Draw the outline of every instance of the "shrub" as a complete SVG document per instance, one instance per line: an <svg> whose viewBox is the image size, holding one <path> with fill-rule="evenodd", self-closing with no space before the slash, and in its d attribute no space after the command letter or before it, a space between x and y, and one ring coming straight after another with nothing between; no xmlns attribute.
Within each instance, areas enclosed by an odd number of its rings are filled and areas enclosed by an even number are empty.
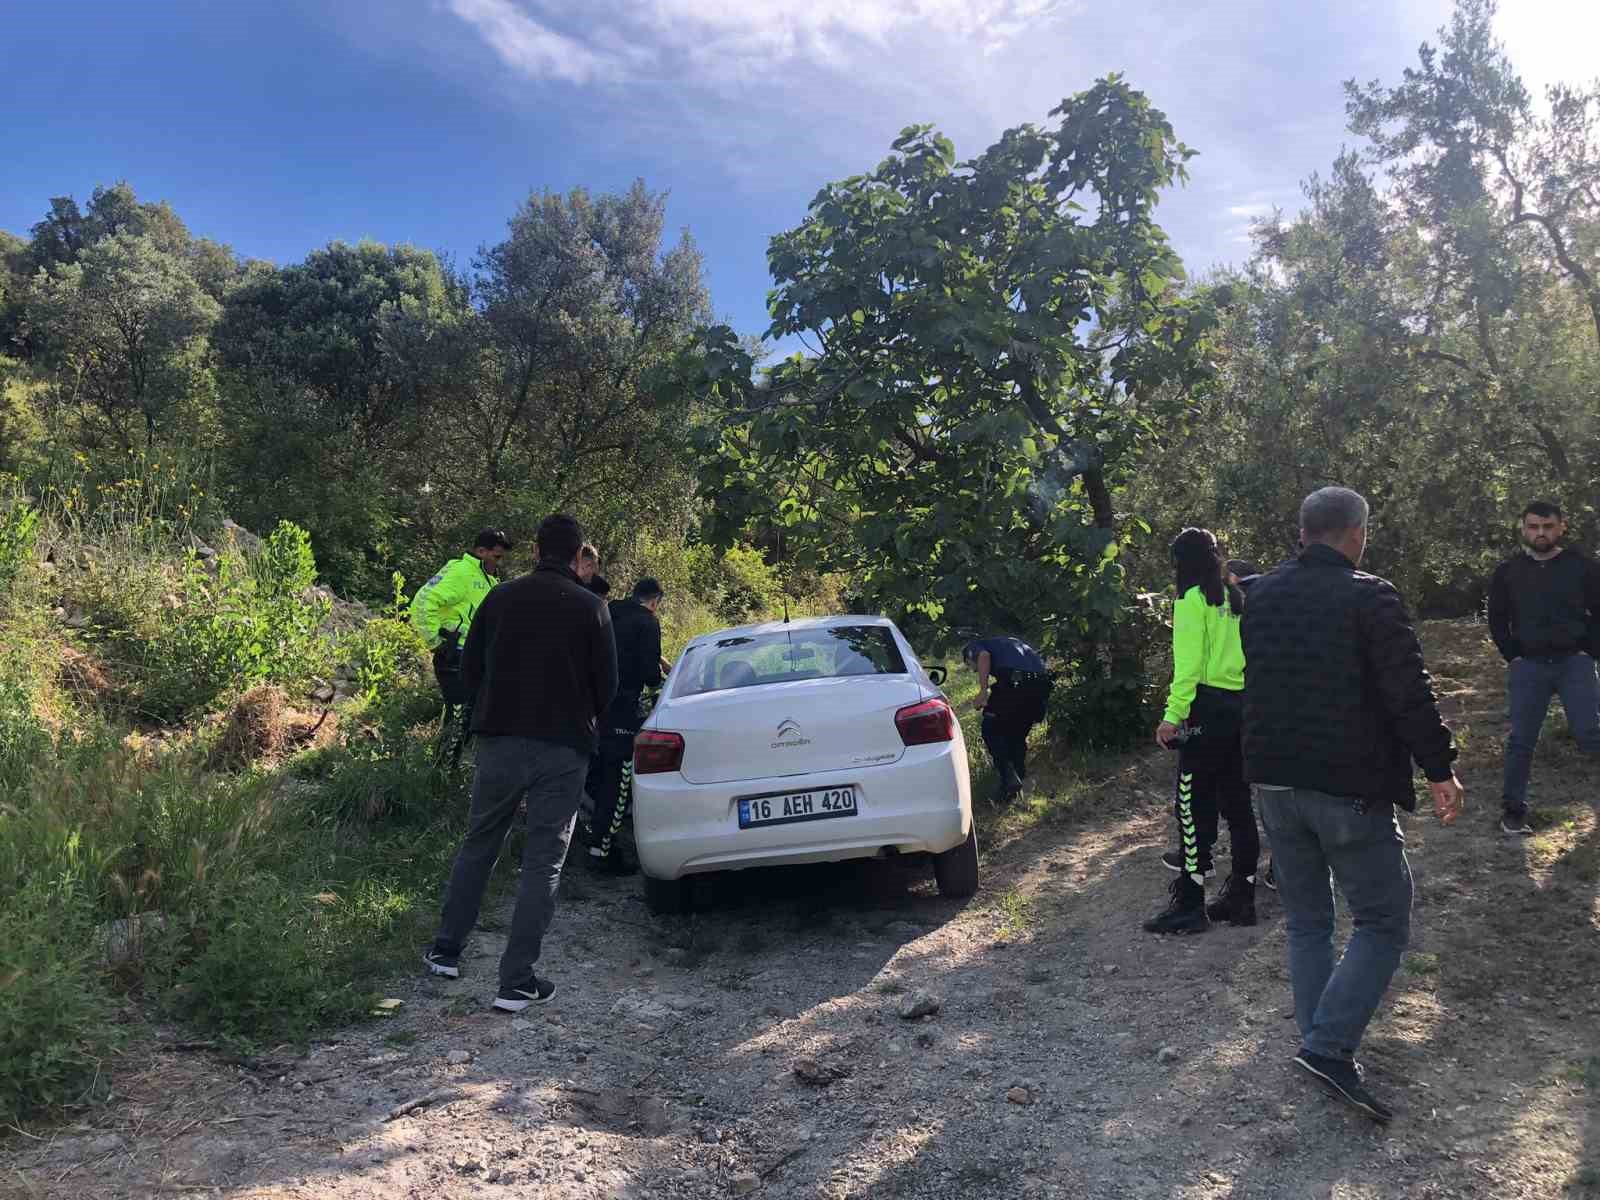
<svg viewBox="0 0 1600 1200"><path fill-rule="evenodd" d="M175 971L168 1001L176 1012L201 1027L252 1039L301 1037L319 1025L355 1016L371 1008L371 984L351 978L328 949L337 919L322 910L328 905L274 875L253 876L219 898L204 923L191 929L189 953Z"/></svg>
<svg viewBox="0 0 1600 1200"><path fill-rule="evenodd" d="M8 496L0 492L0 601L8 595L15 581L33 559L39 530L39 513L20 492L12 491Z"/></svg>
<svg viewBox="0 0 1600 1200"><path fill-rule="evenodd" d="M328 600L312 592L316 568L306 532L284 521L266 541L261 554L249 564L233 553L220 556L210 569L192 554L182 563L174 589L153 615L148 632L136 618L108 632L121 646L130 670L131 704L143 715L169 724L211 707L222 697L264 682L298 686L329 668L332 647L319 631L331 608Z"/></svg>
<svg viewBox="0 0 1600 1200"><path fill-rule="evenodd" d="M422 678L427 649L407 617L403 575L393 575L394 600L383 615L368 620L358 629L339 638L338 656L356 682L359 695L369 703L379 697L390 693L404 682Z"/></svg>
<svg viewBox="0 0 1600 1200"><path fill-rule="evenodd" d="M1052 693L1047 718L1051 739L1083 750L1123 750L1139 743L1154 726L1165 680L1155 677L1162 656L1155 649L1170 644L1170 634L1155 610L1141 604L1124 607L1113 635L1116 647L1080 649L1076 657L1069 660Z"/></svg>
<svg viewBox="0 0 1600 1200"><path fill-rule="evenodd" d="M380 821L390 825L428 823L449 807L447 796L453 780L435 767L433 739L442 705L431 683L416 680L392 688L372 700L346 727L357 730L339 745L304 755L294 764L297 776L315 785L301 797L308 812L323 826L346 824L369 825Z"/></svg>
<svg viewBox="0 0 1600 1200"><path fill-rule="evenodd" d="M100 1065L118 1040L111 997L101 983L91 903L74 883L38 880L0 900L0 918L8 932L0 942L0 1122L13 1123L35 1111L60 1109L93 1100L107 1078Z"/></svg>
<svg viewBox="0 0 1600 1200"><path fill-rule="evenodd" d="M24 673L26 660L19 661L12 652L16 647L0 644L0 711L0 799L5 795L8 785L25 786L32 765L51 751L52 740L34 709L29 677Z"/></svg>

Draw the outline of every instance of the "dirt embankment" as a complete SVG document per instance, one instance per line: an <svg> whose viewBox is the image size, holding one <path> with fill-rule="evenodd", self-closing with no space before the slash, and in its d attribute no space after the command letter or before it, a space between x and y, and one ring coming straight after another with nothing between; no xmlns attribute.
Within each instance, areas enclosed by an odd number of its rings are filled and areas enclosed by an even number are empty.
<svg viewBox="0 0 1600 1200"><path fill-rule="evenodd" d="M1287 1067L1295 1044L1277 899L1263 892L1261 926L1163 942L1138 931L1170 878L1155 857L1168 838L1167 759L1151 754L1083 780L1058 772L1046 815L988 817L984 892L966 906L938 899L927 880L886 865L753 876L719 888L708 911L664 921L648 916L632 883L570 875L544 966L561 987L552 1005L513 1019L488 1011L505 912L488 920L455 983L408 976L390 985L396 1014L300 1051L282 1049L244 1066L168 1041L143 1046L117 1067L118 1100L83 1124L0 1143L0 1189L33 1196L222 1195L232 1197L720 1197L1480 1197L1498 1199L1600 1196L1600 832L1593 807L1597 774L1553 724L1535 770L1544 831L1524 842L1491 832L1504 710L1499 673L1476 626L1447 623L1427 629L1430 659L1465 745L1469 814L1449 830L1422 816L1406 823L1419 888L1415 942L1362 1054L1374 1086L1400 1113L1381 1131L1304 1085ZM905 1019L927 997L938 1011Z"/></svg>

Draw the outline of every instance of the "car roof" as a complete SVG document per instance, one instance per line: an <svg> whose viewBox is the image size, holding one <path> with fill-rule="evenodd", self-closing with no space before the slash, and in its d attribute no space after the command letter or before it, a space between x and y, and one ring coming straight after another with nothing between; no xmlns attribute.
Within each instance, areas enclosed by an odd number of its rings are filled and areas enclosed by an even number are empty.
<svg viewBox="0 0 1600 1200"><path fill-rule="evenodd" d="M686 649L732 636L769 634L790 631L848 626L872 626L894 629L893 623L889 618L879 615L835 615L824 617L797 618L788 622L772 621L723 629L699 636L691 640Z"/></svg>

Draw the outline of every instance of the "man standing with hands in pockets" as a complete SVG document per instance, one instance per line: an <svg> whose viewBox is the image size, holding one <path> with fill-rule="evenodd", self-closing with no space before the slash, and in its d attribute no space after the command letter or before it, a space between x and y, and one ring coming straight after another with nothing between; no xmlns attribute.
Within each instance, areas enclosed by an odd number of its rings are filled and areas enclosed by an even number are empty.
<svg viewBox="0 0 1600 1200"><path fill-rule="evenodd" d="M581 583L577 570L584 535L573 517L559 513L546 518L537 532L539 563L533 572L493 589L476 612L465 648L461 673L477 697L472 727L479 740L468 827L448 880L438 934L423 960L431 974L459 977L461 952L477 921L483 894L513 818L525 797L529 808L522 871L507 944L500 965L495 1009L516 1012L550 999L556 984L534 971L556 906L557 892L591 756L596 749L598 720L615 698L618 682L616 651L607 604Z"/></svg>
<svg viewBox="0 0 1600 1200"><path fill-rule="evenodd" d="M1393 1113L1369 1091L1355 1053L1408 943L1413 888L1395 806L1415 811L1412 760L1424 770L1436 815L1443 825L1457 820L1464 792L1452 769L1457 750L1438 710L1421 648L1400 596L1391 583L1357 569L1367 544L1367 500L1352 490L1329 486L1307 496L1299 513L1304 549L1299 557L1253 582L1242 620L1245 673L1243 749L1247 777L1258 789L1260 815L1270 834L1279 892L1287 924L1290 972L1301 1045L1294 1065L1341 1100L1381 1124ZM1355 930L1336 966L1333 951L1335 881L1353 914Z"/></svg>
<svg viewBox="0 0 1600 1200"><path fill-rule="evenodd" d="M1511 726L1505 757L1500 831L1513 836L1531 836L1527 792L1533 757L1553 693L1561 696L1570 730L1584 753L1600 756L1600 696L1595 656L1600 649L1600 565L1561 543L1568 529L1560 507L1550 502L1534 501L1526 506L1522 519L1523 551L1504 562L1493 574L1488 591L1488 622L1496 646L1508 664L1507 687Z"/></svg>

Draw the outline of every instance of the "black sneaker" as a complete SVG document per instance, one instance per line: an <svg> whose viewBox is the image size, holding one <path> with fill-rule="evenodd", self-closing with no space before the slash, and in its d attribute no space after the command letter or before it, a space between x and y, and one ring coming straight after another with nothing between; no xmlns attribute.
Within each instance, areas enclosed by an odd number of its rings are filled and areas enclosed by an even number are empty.
<svg viewBox="0 0 1600 1200"><path fill-rule="evenodd" d="M1166 909L1143 924L1143 929L1147 932L1162 934L1188 934L1204 932L1210 927L1206 912L1204 887L1185 874L1180 874L1169 888L1171 899Z"/></svg>
<svg viewBox="0 0 1600 1200"><path fill-rule="evenodd" d="M1366 1089L1361 1068L1355 1063L1321 1056L1302 1050L1294 1060L1295 1065L1312 1077L1327 1091L1370 1119L1381 1124L1388 1124L1394 1113Z"/></svg>
<svg viewBox="0 0 1600 1200"><path fill-rule="evenodd" d="M1278 884L1275 877L1275 871L1274 866L1270 860L1260 880L1269 890L1278 891Z"/></svg>
<svg viewBox="0 0 1600 1200"><path fill-rule="evenodd" d="M1500 819L1499 827L1503 833L1514 836L1531 836L1533 831L1527 820L1526 814L1507 812Z"/></svg>
<svg viewBox="0 0 1600 1200"><path fill-rule="evenodd" d="M1182 851L1176 849L1165 852L1161 856L1164 867L1175 873L1183 873L1183 858ZM1215 866L1210 866L1202 873L1205 878L1213 878L1216 873Z"/></svg>
<svg viewBox="0 0 1600 1200"><path fill-rule="evenodd" d="M442 952L436 948L431 948L423 956L423 961L432 974L454 979L459 977L459 954L450 954Z"/></svg>
<svg viewBox="0 0 1600 1200"><path fill-rule="evenodd" d="M510 1012L519 1012L534 1004L542 1004L548 1001L556 990L553 982L530 972L529 976L519 984L501 987L493 1004L494 1009Z"/></svg>

